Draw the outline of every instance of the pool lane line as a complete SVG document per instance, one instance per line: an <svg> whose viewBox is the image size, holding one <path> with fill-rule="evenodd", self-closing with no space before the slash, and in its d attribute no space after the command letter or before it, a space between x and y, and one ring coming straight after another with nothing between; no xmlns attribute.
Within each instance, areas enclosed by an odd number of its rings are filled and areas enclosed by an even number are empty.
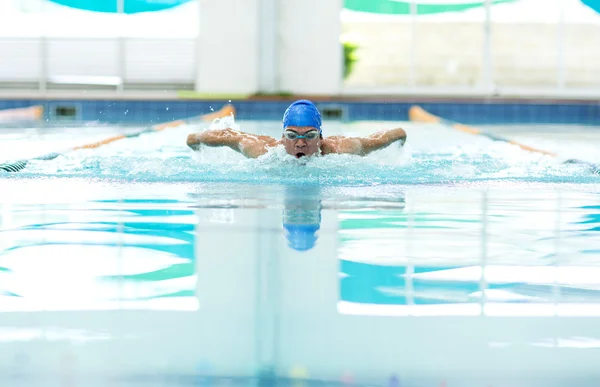
<svg viewBox="0 0 600 387"><path fill-rule="evenodd" d="M67 149L62 152L53 152L41 156L28 159L17 160L0 164L0 171L11 172L17 172L25 168L30 161L37 160L52 160L65 153L83 149L93 149L123 139L137 137L143 134L162 131L166 129L176 127L198 121L211 121L215 119L225 117L235 113L235 108L229 104L219 110L214 112L194 117L154 125L146 129L130 134L122 134L110 137L103 140L86 144L80 145Z"/></svg>
<svg viewBox="0 0 600 387"><path fill-rule="evenodd" d="M29 106L31 107L6 109L0 110L0 123L26 122L39 121L43 118L44 112L44 107L41 105Z"/></svg>
<svg viewBox="0 0 600 387"><path fill-rule="evenodd" d="M436 116L428 112L419 106L410 106L409 113L409 120L414 122L442 124L468 134L485 136L491 140L505 142L517 146L522 149L531 152L538 153L554 157L560 157L556 153L525 145L518 142L483 131L477 128L459 123ZM577 159L569 159L562 162L565 164L577 164L584 165L590 168L593 173L600 174L600 165Z"/></svg>

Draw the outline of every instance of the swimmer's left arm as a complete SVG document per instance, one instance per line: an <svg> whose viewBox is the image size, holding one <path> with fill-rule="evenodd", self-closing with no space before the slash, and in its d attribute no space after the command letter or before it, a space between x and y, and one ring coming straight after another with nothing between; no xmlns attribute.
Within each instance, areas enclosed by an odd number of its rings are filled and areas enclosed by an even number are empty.
<svg viewBox="0 0 600 387"><path fill-rule="evenodd" d="M402 147L406 141L407 135L405 131L400 128L393 129L378 132L363 138L349 138L344 141L345 143L346 153L350 153L360 155L366 155L370 153L384 148L396 142Z"/></svg>
<svg viewBox="0 0 600 387"><path fill-rule="evenodd" d="M268 136L258 136L231 129L223 129L221 130L210 130L199 133L190 134L187 139L187 145L194 150L199 150L202 145L213 147L217 147L226 146L242 154L247 157L256 158L267 152L267 147L276 145L276 141L272 138Z"/></svg>

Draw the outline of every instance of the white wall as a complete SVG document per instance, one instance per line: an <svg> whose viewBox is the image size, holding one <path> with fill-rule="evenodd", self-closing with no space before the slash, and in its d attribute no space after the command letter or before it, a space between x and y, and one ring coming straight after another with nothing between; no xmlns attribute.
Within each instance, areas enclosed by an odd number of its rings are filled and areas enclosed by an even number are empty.
<svg viewBox="0 0 600 387"><path fill-rule="evenodd" d="M279 61L278 48L279 50L279 10L280 12L279 0L259 0L260 4L259 43L259 72L258 76L259 84L259 90L265 93L273 93L278 91L280 82Z"/></svg>
<svg viewBox="0 0 600 387"><path fill-rule="evenodd" d="M196 90L200 92L221 93L288 92L299 94L325 95L338 93L342 82L342 48L340 44L342 0L321 1L317 0L294 1L282 0L225 0L219 1L199 0L200 4L199 60Z"/></svg>
<svg viewBox="0 0 600 387"><path fill-rule="evenodd" d="M342 82L343 51L340 42L342 0L315 0L289 1L281 0L280 5L280 48L279 52L280 74L280 87L282 91L300 94L334 94L339 92Z"/></svg>
<svg viewBox="0 0 600 387"><path fill-rule="evenodd" d="M258 89L258 25L259 15L258 0L198 0L200 4L200 28L198 42L198 62L196 82L196 91L208 93L255 93Z"/></svg>
<svg viewBox="0 0 600 387"><path fill-rule="evenodd" d="M122 78L123 82L144 83L173 83L190 84L194 82L196 63L194 38L126 38L122 41L124 57L120 57L120 42L118 38L72 38L50 37L44 40L38 36L29 38L10 38L0 39L0 53L4 59L0 61L0 82L40 82L41 77L46 77L48 81L66 77L115 77Z"/></svg>

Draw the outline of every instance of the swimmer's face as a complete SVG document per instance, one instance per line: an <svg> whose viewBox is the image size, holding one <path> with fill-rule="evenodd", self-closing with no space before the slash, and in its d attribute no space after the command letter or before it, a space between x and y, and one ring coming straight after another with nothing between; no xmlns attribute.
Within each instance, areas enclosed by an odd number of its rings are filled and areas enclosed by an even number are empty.
<svg viewBox="0 0 600 387"><path fill-rule="evenodd" d="M313 127L306 127L290 126L285 129L282 138L283 144L287 153L298 158L306 156L311 156L320 153L321 143L322 138L317 129ZM298 135L303 136L308 136L308 138L294 138Z"/></svg>

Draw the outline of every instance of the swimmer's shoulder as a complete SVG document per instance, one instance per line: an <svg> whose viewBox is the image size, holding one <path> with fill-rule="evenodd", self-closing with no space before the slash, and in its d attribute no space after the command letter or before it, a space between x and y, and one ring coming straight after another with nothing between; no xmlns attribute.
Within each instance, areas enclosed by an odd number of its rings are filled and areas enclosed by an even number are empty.
<svg viewBox="0 0 600 387"><path fill-rule="evenodd" d="M321 150L323 155L330 154L358 154L360 151L360 142L353 138L342 136L333 136L324 138L321 143Z"/></svg>

